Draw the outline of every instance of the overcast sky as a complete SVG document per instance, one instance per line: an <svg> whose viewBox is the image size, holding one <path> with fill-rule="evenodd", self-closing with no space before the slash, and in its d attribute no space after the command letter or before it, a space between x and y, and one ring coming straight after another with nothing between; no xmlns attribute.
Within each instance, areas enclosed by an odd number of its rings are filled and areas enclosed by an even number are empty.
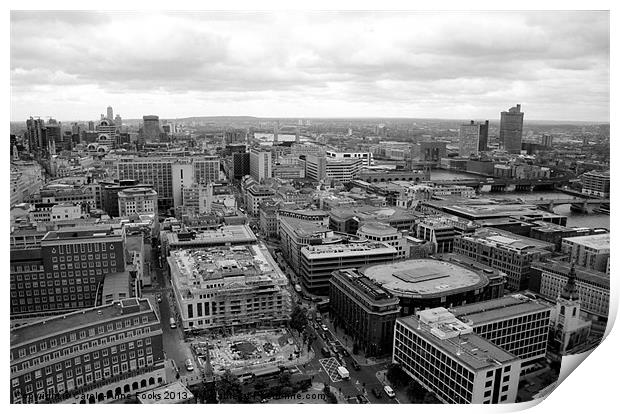
<svg viewBox="0 0 620 414"><path fill-rule="evenodd" d="M30 116L51 116L60 120L96 120L109 104L124 118L138 118L146 114L158 114L162 119L191 116L242 115L265 117L422 117L461 119L498 119L501 111L521 102L526 120L609 121L609 16L607 12L377 12L284 12L270 13L206 12L202 13L66 12L11 12L11 120L23 121Z"/></svg>

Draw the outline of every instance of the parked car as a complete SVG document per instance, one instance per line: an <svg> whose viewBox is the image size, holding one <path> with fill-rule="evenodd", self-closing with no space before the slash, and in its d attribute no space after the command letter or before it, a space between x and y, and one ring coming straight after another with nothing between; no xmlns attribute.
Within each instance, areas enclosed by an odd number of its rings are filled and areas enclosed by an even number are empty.
<svg viewBox="0 0 620 414"><path fill-rule="evenodd" d="M157 297L157 302L160 303L162 302L162 297L161 293L158 293L156 297Z"/></svg>
<svg viewBox="0 0 620 414"><path fill-rule="evenodd" d="M389 398L395 398L396 395L395 394L393 390L390 386L386 385L385 387L384 385L384 390L386 394Z"/></svg>
<svg viewBox="0 0 620 414"><path fill-rule="evenodd" d="M194 369L193 363L192 362L189 358L185 360L185 366L188 372L189 371L193 371Z"/></svg>

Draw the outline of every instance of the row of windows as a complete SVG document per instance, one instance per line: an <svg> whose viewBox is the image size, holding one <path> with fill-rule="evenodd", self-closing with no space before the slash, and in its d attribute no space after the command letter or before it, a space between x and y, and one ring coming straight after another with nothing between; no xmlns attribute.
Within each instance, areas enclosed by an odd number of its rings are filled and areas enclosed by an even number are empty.
<svg viewBox="0 0 620 414"><path fill-rule="evenodd" d="M18 349L18 356L21 358L54 348L58 346L63 346L69 342L73 342L95 336L131 327L149 323L149 318L146 314L141 317L127 318L122 321L117 321L113 323L102 324L96 327L92 327L87 330L74 331L68 335L63 335L49 340L44 340L26 347L25 346ZM116 341L116 335L112 335L108 338L101 338L101 344L107 343L108 339L112 342ZM118 340L125 339L125 333L119 333ZM135 335L142 335L142 329L137 329ZM133 337L133 331L128 331L126 336ZM98 346L98 340L92 341L93 346ZM150 327L145 327L144 332L150 332ZM82 350L85 344L88 350L88 343L82 344ZM13 358L13 350L11 353L11 361Z"/></svg>
<svg viewBox="0 0 620 414"><path fill-rule="evenodd" d="M88 260L90 261L95 260L108 259L108 253L101 254L88 254L74 255L52 256L52 263L61 262L65 262L65 259L67 262L74 261L84 261ZM109 255L110 259L115 259L115 253L110 253Z"/></svg>

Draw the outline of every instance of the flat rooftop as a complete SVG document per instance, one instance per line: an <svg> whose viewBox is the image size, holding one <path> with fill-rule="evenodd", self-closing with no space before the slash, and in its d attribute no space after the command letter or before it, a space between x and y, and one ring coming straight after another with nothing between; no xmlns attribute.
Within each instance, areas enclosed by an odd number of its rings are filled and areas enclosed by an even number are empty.
<svg viewBox="0 0 620 414"><path fill-rule="evenodd" d="M215 288L213 282L217 282L220 290L224 290L228 287L235 285L242 288L265 283L282 285L288 283L286 278L266 249L255 244L251 245L187 249L171 251L168 261L171 266L173 281L178 288L185 291Z"/></svg>
<svg viewBox="0 0 620 414"><path fill-rule="evenodd" d="M413 259L384 264L370 266L361 268L360 271L369 278L375 281L396 296L403 297L421 298L442 296L481 288L488 284L488 278L481 272L474 271L454 263L432 259Z"/></svg>
<svg viewBox="0 0 620 414"><path fill-rule="evenodd" d="M442 314L442 319L435 322L427 323L422 322L419 316L412 316L396 319L402 324L456 360L476 371L495 368L499 365L513 362L519 359L518 358L467 329L463 323L448 312ZM446 310L442 308L434 308L427 311Z"/></svg>
<svg viewBox="0 0 620 414"><path fill-rule="evenodd" d="M119 299L121 294L125 295L125 297L129 297L131 288L130 287L130 276L128 271L123 272L119 272L109 273L104 276L103 286L102 291L102 296L104 301L108 295L112 295L113 299Z"/></svg>
<svg viewBox="0 0 620 414"><path fill-rule="evenodd" d="M115 229L111 226L100 226L89 226L52 231L47 233L42 240L42 244L52 241L70 241L82 239L96 238L99 237L104 238L115 237L122 238L122 233L120 229Z"/></svg>
<svg viewBox="0 0 620 414"><path fill-rule="evenodd" d="M581 236L571 237L563 239L563 240L589 248L596 250L610 250L610 233L605 233L603 234L598 234L585 236Z"/></svg>
<svg viewBox="0 0 620 414"><path fill-rule="evenodd" d="M248 225L228 225L218 229L206 230L194 233L193 238L187 238L179 237L180 232L171 232L167 233L167 237L169 245L178 245L203 243L204 244L248 243L256 242L257 238L256 237Z"/></svg>
<svg viewBox="0 0 620 414"><path fill-rule="evenodd" d="M366 205L357 207L337 208L330 210L330 215L344 219L356 216L363 220L382 219L392 220L403 219L414 219L419 216L413 212L397 207L377 207Z"/></svg>
<svg viewBox="0 0 620 414"><path fill-rule="evenodd" d="M354 288L364 295L375 301L390 302L396 298L388 291L384 289L373 281L357 271L356 269L342 269L333 273L344 279Z"/></svg>
<svg viewBox="0 0 620 414"><path fill-rule="evenodd" d="M522 236L506 231L494 228L482 228L477 230L472 234L463 235L463 238L468 239L475 239L494 245L503 246L521 251L526 250L546 250L553 251L555 247L554 244L531 238Z"/></svg>
<svg viewBox="0 0 620 414"><path fill-rule="evenodd" d="M301 252L302 255L312 258L318 256L324 258L331 257L354 256L361 256L369 254L396 253L397 251L394 247L382 242L362 242L358 243L346 243L315 245L306 246L302 247Z"/></svg>
<svg viewBox="0 0 620 414"><path fill-rule="evenodd" d="M443 205L443 210L459 216L474 220L515 216L532 216L541 217L545 215L543 211L539 210L536 205L522 204L489 203L483 204L476 204L468 202L465 204L459 204Z"/></svg>
<svg viewBox="0 0 620 414"><path fill-rule="evenodd" d="M465 322L471 321L475 326L505 319L538 312L551 309L551 306L547 303L533 299L521 294L516 294L496 299L461 306L450 309L450 312L459 319Z"/></svg>
<svg viewBox="0 0 620 414"><path fill-rule="evenodd" d="M30 341L41 339L45 337L59 334L65 331L72 331L81 327L85 327L99 322L118 317L124 314L136 313L136 310L127 310L135 306L139 306L138 312L153 310L147 298L140 299L132 298L123 300L120 302L99 307L85 309L67 314L20 326L11 330L11 336L10 341L12 347L21 345Z"/></svg>

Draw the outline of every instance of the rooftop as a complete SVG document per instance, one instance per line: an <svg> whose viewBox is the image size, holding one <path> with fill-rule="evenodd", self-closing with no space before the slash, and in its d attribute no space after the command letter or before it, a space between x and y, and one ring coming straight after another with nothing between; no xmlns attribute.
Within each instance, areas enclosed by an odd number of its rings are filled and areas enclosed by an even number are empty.
<svg viewBox="0 0 620 414"><path fill-rule="evenodd" d="M109 273L104 276L102 295L104 302L104 304L108 296L116 300L129 297L131 289L130 286L130 277L129 272L125 271L126 272L119 272Z"/></svg>
<svg viewBox="0 0 620 414"><path fill-rule="evenodd" d="M598 234L585 236L581 236L565 238L562 240L564 241L579 245L596 250L610 250L610 233L604 233L602 234Z"/></svg>
<svg viewBox="0 0 620 414"><path fill-rule="evenodd" d="M476 371L496 368L500 365L518 360L518 358L472 332L472 328L460 321L444 308L435 308L419 312L416 316L410 316L396 320L458 361Z"/></svg>
<svg viewBox="0 0 620 414"><path fill-rule="evenodd" d="M146 311L152 311L152 307L147 299L133 299L128 299L112 304L99 307L86 309L50 318L40 321L20 326L11 330L11 336L10 341L12 347L27 343L30 341L43 338L52 335L58 335L65 331L71 331L104 321L118 317L124 314L129 314ZM134 307L138 305L138 310Z"/></svg>
<svg viewBox="0 0 620 414"><path fill-rule="evenodd" d="M196 243L209 244L244 243L251 243L257 241L256 237L248 225L228 225L217 229L205 230L195 233L190 238L189 233L171 232L167 232L167 238L169 245L198 244Z"/></svg>
<svg viewBox="0 0 620 414"><path fill-rule="evenodd" d="M476 239L485 243L497 246L501 246L520 251L543 250L553 251L554 247L554 244L527 237L517 235L510 232L494 228L482 228L476 230L475 233L461 236L464 238Z"/></svg>
<svg viewBox="0 0 620 414"><path fill-rule="evenodd" d="M369 254L396 253L397 251L394 247L382 242L371 242L363 241L356 243L340 243L334 244L312 245L302 247L301 252L302 255L312 258L319 256L323 258L331 257L354 256L363 256Z"/></svg>
<svg viewBox="0 0 620 414"><path fill-rule="evenodd" d="M610 285L610 278L603 272L587 269L579 266L575 266L576 277L579 282L579 280L591 283L609 289ZM536 269L545 270L568 277L570 271L571 265L570 263L553 260L549 260L544 262L533 262L531 266Z"/></svg>
<svg viewBox="0 0 620 414"><path fill-rule="evenodd" d="M366 205L357 207L335 208L331 210L330 215L333 216L344 219L356 216L363 220L382 219L394 220L401 219L413 219L420 216L408 210L397 207L377 207Z"/></svg>
<svg viewBox="0 0 620 414"><path fill-rule="evenodd" d="M252 245L214 247L202 249L185 249L172 251L168 260L171 266L174 282L180 290L196 290L216 287L213 282L217 281L218 290L225 290L224 285L230 286L237 285L240 289L257 283L278 281L286 284L286 279L266 249L256 244Z"/></svg>
<svg viewBox="0 0 620 414"><path fill-rule="evenodd" d="M46 242L65 241L69 241L81 239L115 237L122 238L122 233L120 229L115 229L111 226L105 226L97 225L99 226L92 225L94 226L86 226L77 228L72 228L64 230L50 231L42 240L42 245Z"/></svg>
<svg viewBox="0 0 620 414"><path fill-rule="evenodd" d="M393 263L369 266L359 269L363 274L382 285L386 289L397 296L414 297L420 298L441 296L481 288L488 284L488 278L481 272L474 271L454 263L432 259L413 259Z"/></svg>
<svg viewBox="0 0 620 414"><path fill-rule="evenodd" d="M553 307L548 303L533 299L521 294L515 294L500 298L461 306L450 309L450 312L459 319L466 323L475 326L512 317L529 314L546 310Z"/></svg>
<svg viewBox="0 0 620 414"><path fill-rule="evenodd" d="M335 271L334 274L346 279L350 285L368 297L375 301L388 301L396 298L392 294L359 272L355 269L344 269Z"/></svg>

